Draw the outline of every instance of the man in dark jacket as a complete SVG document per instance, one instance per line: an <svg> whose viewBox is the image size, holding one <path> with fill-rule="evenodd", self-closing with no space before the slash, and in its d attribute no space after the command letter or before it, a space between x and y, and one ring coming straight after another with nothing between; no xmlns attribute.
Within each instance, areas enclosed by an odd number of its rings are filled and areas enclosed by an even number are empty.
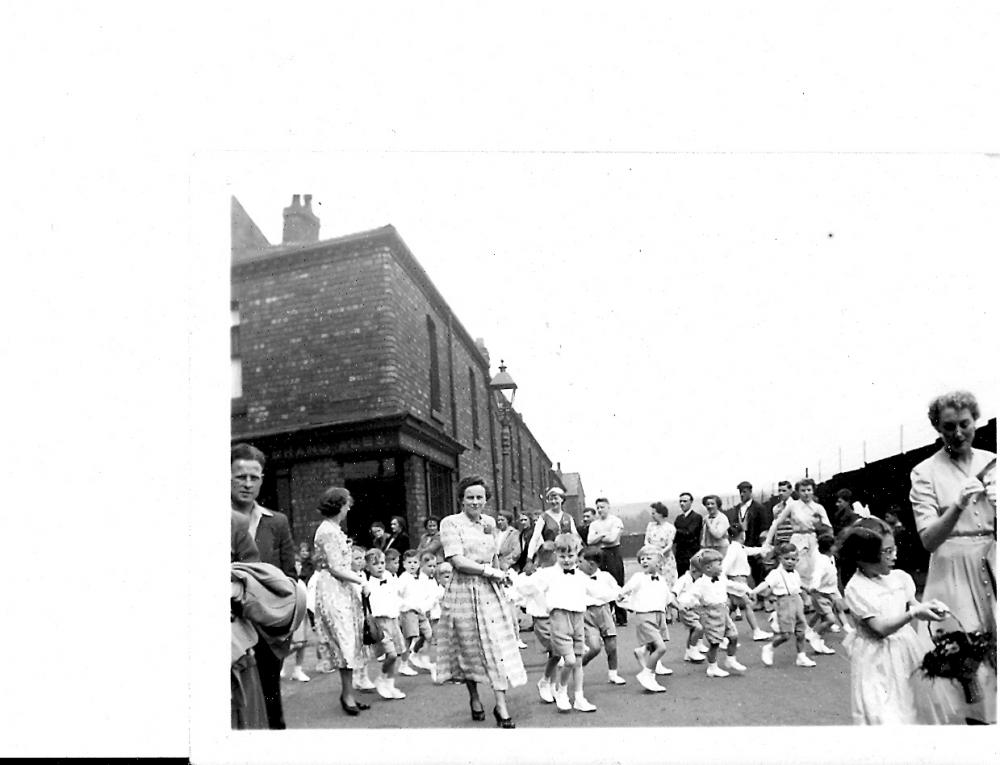
<svg viewBox="0 0 1000 765"><path fill-rule="evenodd" d="M284 514L266 509L257 504L266 460L262 452L249 444L237 444L231 448L231 509L242 514L247 520L250 535L258 547L260 561L275 566L292 579L296 578L293 543L288 520ZM275 729L285 729L281 699L280 674L283 657L277 657L265 641L261 639L254 648L261 684L264 694L269 727Z"/></svg>
<svg viewBox="0 0 1000 765"><path fill-rule="evenodd" d="M701 515L693 510L693 495L687 492L682 492L679 497L681 513L673 522L676 530L675 541L675 552L678 574L683 574L688 570L691 557L700 549L700 543L703 519Z"/></svg>

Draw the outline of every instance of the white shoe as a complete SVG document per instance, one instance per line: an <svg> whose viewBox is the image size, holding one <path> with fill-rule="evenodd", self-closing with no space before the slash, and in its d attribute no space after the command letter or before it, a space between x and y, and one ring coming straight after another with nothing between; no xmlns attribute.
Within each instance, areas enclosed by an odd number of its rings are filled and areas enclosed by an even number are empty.
<svg viewBox="0 0 1000 765"><path fill-rule="evenodd" d="M295 667L291 676L295 680L301 682L309 682L310 678L304 672L301 667Z"/></svg>
<svg viewBox="0 0 1000 765"><path fill-rule="evenodd" d="M695 645L686 649L684 656L684 661L695 663L701 662L705 660L705 656Z"/></svg>
<svg viewBox="0 0 1000 765"><path fill-rule="evenodd" d="M432 665L429 668L430 677L433 683L437 683L437 673L436 666Z"/></svg>
<svg viewBox="0 0 1000 765"><path fill-rule="evenodd" d="M546 703L553 703L555 700L551 683L544 676L538 681L537 686L539 695L542 701Z"/></svg>
<svg viewBox="0 0 1000 765"><path fill-rule="evenodd" d="M622 685L626 684L626 680L623 678L616 672L609 672L608 677L609 683L617 685Z"/></svg>
<svg viewBox="0 0 1000 765"><path fill-rule="evenodd" d="M813 628L807 626L804 636L806 641L811 643L811 642L819 637L818 633L815 632Z"/></svg>
<svg viewBox="0 0 1000 765"><path fill-rule="evenodd" d="M762 647L761 656L762 663L766 666L773 666L774 648L772 644L768 643Z"/></svg>
<svg viewBox="0 0 1000 765"><path fill-rule="evenodd" d="M725 665L729 668L739 672L743 672L747 670L747 667L738 661L735 657L731 656L727 656L725 661Z"/></svg>
<svg viewBox="0 0 1000 765"><path fill-rule="evenodd" d="M665 666L658 660L655 667L655 675L673 675L673 670Z"/></svg>
<svg viewBox="0 0 1000 765"><path fill-rule="evenodd" d="M728 648L729 644L729 639L726 637L724 637L719 645L720 650L725 650Z"/></svg>
<svg viewBox="0 0 1000 765"><path fill-rule="evenodd" d="M816 663L803 653L799 653L797 657L795 662L796 666L805 667L813 667L817 666Z"/></svg>
<svg viewBox="0 0 1000 765"><path fill-rule="evenodd" d="M517 645L518 649L526 649L529 647L528 646L524 641L519 639Z"/></svg>
<svg viewBox="0 0 1000 765"><path fill-rule="evenodd" d="M658 684L653 673L647 669L637 674L636 678L642 687L652 692L661 692L666 691L666 688Z"/></svg>
<svg viewBox="0 0 1000 765"><path fill-rule="evenodd" d="M719 666L715 663L707 665L706 672L707 677L714 677L721 678L730 676L730 673L718 667Z"/></svg>
<svg viewBox="0 0 1000 765"><path fill-rule="evenodd" d="M582 695L577 695L574 700L573 705L573 709L583 712L593 712L597 710L597 707L591 703Z"/></svg>
<svg viewBox="0 0 1000 765"><path fill-rule="evenodd" d="M364 677L359 680L352 682L354 690L365 691L377 690L377 686L367 677Z"/></svg>
<svg viewBox="0 0 1000 765"><path fill-rule="evenodd" d="M391 679L389 682L389 687L391 694L391 698L396 699L402 699L406 698L406 694L400 690L395 686L395 679Z"/></svg>
<svg viewBox="0 0 1000 765"><path fill-rule="evenodd" d="M558 691L555 695L555 703L559 712L567 712L572 710L572 706L569 700L568 695L565 691Z"/></svg>
<svg viewBox="0 0 1000 765"><path fill-rule="evenodd" d="M431 667L431 665L428 657L418 653L413 653L409 658L409 663L412 667L429 671Z"/></svg>
<svg viewBox="0 0 1000 765"><path fill-rule="evenodd" d="M374 681L375 688L379 696L385 699L391 699L395 698L389 681L385 677L381 676Z"/></svg>
<svg viewBox="0 0 1000 765"><path fill-rule="evenodd" d="M752 635L752 639L755 641L770 640L773 636L773 632L767 631L760 629L756 629Z"/></svg>
<svg viewBox="0 0 1000 765"><path fill-rule="evenodd" d="M834 624L830 627L830 631L834 633L837 633L841 632L841 628L839 624Z"/></svg>
<svg viewBox="0 0 1000 765"><path fill-rule="evenodd" d="M700 640L695 647L700 653L706 654L710 650L708 645L703 641L705 640Z"/></svg>
<svg viewBox="0 0 1000 765"><path fill-rule="evenodd" d="M401 662L401 665L399 669L399 674L406 676L418 676L419 673L407 662Z"/></svg>
<svg viewBox="0 0 1000 765"><path fill-rule="evenodd" d="M832 655L836 653L836 651L828 646L822 639L811 643L812 648L817 654L826 655Z"/></svg>
<svg viewBox="0 0 1000 765"><path fill-rule="evenodd" d="M645 657L647 656L647 652L644 646L638 646L633 651L635 657L642 671L644 671L648 669L645 662Z"/></svg>

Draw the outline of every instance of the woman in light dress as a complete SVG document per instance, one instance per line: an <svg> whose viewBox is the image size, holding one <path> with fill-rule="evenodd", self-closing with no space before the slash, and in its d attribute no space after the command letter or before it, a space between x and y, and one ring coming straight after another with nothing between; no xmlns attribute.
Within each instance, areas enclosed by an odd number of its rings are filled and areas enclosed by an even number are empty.
<svg viewBox="0 0 1000 765"><path fill-rule="evenodd" d="M314 545L317 572L316 595L316 633L331 667L339 672L341 683L340 704L347 715L356 716L360 710L369 709L368 705L356 701L353 690L353 670L362 667L364 663L362 648L362 614L361 594L368 591L367 578L351 569L352 544L342 528L353 503L350 493L345 488L331 487L324 492L317 509L324 518L315 532Z"/></svg>
<svg viewBox="0 0 1000 765"><path fill-rule="evenodd" d="M980 411L976 398L967 391L954 391L931 401L928 414L931 424L940 435L942 448L912 469L910 498L920 539L930 554L924 597L941 599L948 605L964 631L996 631L996 512L995 453L972 447ZM996 669L982 663L978 678L983 690L983 701L966 705L961 689L948 682L956 703L962 704L968 724L996 723ZM952 622L948 629L958 629Z"/></svg>
<svg viewBox="0 0 1000 765"><path fill-rule="evenodd" d="M658 501L649 506L653 509L652 518L646 529L644 541L644 546L651 546L656 548L661 552L664 562L662 573L670 588L675 584L678 575L676 561L674 545L676 533L676 527L668 520L669 510L663 503Z"/></svg>

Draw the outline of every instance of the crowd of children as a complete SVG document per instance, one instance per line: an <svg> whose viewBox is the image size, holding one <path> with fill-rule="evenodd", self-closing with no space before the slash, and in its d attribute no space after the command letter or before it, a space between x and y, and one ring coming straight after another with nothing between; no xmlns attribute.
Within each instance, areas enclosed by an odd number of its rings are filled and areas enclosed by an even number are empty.
<svg viewBox="0 0 1000 765"><path fill-rule="evenodd" d="M749 672L739 659L740 639L733 617L746 619L752 640L761 642L760 664L773 667L777 647L794 640L796 668L817 666L805 649L808 643L816 656L838 653L823 640L827 633L845 631L852 664L852 712L857 723L942 720L947 715L925 686L915 687L912 678L919 659L915 634L909 624L913 619L940 620L949 612L945 604L935 601L924 605L915 600L913 582L907 574L892 569L895 552L892 529L874 517L846 529L838 540L828 533L818 535L808 581L802 581L799 547L788 541L757 547L746 547L742 529L734 525L725 554L709 546L698 551L671 588L663 575L664 557L658 547L644 546L637 554L638 569L621 588L610 574L601 570L602 550L581 546L579 536L565 532L540 545L531 573L510 571L509 584L504 590L514 614L526 613L546 660L536 688L539 698L561 712L596 712L584 691L584 667L605 652L608 684L628 685L619 672L616 625L611 608L617 604L630 612L638 644L634 651L639 670L634 679L649 694L668 690L659 679L674 673L662 663L671 623L686 628L684 661L705 665L705 674L711 679ZM423 670L434 674L435 631L442 597L451 577L451 567L434 553L408 550L394 560L378 549L353 548L352 570L366 573L370 594L363 600L382 636L365 650L368 662L354 672L354 688L392 701L406 696L396 685L397 675L414 676ZM841 597L835 552L856 569ZM767 572L763 580L750 587L748 556L760 556ZM301 666L306 638L298 636L292 679L308 681ZM763 629L753 606L767 603L772 631ZM332 672L319 645L317 671Z"/></svg>

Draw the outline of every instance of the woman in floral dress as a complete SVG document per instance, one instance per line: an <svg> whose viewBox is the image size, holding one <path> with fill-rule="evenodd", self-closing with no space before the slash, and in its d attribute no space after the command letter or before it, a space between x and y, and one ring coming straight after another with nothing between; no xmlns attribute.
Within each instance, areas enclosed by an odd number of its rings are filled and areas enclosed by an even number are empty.
<svg viewBox="0 0 1000 765"><path fill-rule="evenodd" d="M654 502L651 506L653 512L651 522L647 525L644 542L644 546L652 546L659 550L663 556L664 564L661 572L671 589L678 576L674 546L676 527L668 521L669 509L660 502Z"/></svg>
<svg viewBox="0 0 1000 765"><path fill-rule="evenodd" d="M370 707L355 701L352 682L353 670L361 667L364 661L362 650L362 615L361 592L367 592L368 582L362 575L351 570L352 544L341 528L353 503L350 493L345 488L331 487L325 491L317 509L325 519L317 529L314 541L315 557L318 573L316 592L316 632L330 665L339 672L341 681L341 705L346 714L353 715Z"/></svg>
<svg viewBox="0 0 1000 765"><path fill-rule="evenodd" d="M478 691L478 683L487 683L493 688L496 704L493 713L499 727L514 728L507 708L506 693L509 688L525 684L528 679L517 646L516 630L499 585L508 575L496 568L497 528L494 519L482 512L490 495L483 478L471 475L460 482L457 490L462 512L443 518L440 527L445 558L453 566L453 576L442 599L437 641L436 683L454 681L466 683L472 719L478 721L486 717Z"/></svg>

